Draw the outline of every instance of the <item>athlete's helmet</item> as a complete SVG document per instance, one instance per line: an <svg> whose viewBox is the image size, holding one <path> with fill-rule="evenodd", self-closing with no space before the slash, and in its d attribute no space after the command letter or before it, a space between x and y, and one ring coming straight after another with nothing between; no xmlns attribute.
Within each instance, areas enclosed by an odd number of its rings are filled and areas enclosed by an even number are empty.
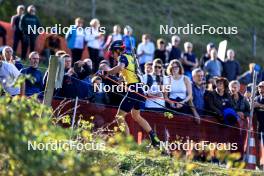
<svg viewBox="0 0 264 176"><path fill-rule="evenodd" d="M109 50L113 52L114 51L118 50L122 52L123 50L124 52L125 47L122 40L117 40L113 42L112 42L110 46Z"/></svg>

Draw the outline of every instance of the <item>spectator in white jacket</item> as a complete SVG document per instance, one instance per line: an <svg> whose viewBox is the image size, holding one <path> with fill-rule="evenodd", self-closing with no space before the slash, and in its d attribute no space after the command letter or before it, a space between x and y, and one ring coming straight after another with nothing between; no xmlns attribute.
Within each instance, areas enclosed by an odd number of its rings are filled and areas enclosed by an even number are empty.
<svg viewBox="0 0 264 176"><path fill-rule="evenodd" d="M95 69L93 70L95 73L98 69L100 61L99 54L101 46L101 42L100 39L101 35L99 31L100 24L99 20L95 18L96 19L92 19L90 23L90 30L86 30L86 34L85 39L87 43L88 50L90 58L92 61L94 65L93 68Z"/></svg>
<svg viewBox="0 0 264 176"><path fill-rule="evenodd" d="M144 71L144 66L146 62L152 62L153 60L155 50L155 46L153 42L151 42L150 37L148 34L143 34L142 37L142 41L138 46L137 50L137 54L139 59L139 63L141 71Z"/></svg>

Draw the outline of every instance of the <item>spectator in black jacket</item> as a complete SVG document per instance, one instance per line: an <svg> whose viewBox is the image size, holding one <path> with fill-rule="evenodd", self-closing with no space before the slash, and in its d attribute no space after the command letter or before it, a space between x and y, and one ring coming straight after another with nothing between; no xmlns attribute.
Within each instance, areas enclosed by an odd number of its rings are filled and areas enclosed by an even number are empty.
<svg viewBox="0 0 264 176"><path fill-rule="evenodd" d="M154 53L154 59L158 58L162 60L163 63L166 63L167 59L165 44L165 43L164 39L161 38L157 40L157 47Z"/></svg>
<svg viewBox="0 0 264 176"><path fill-rule="evenodd" d="M40 23L39 19L36 15L36 10L35 6L31 5L27 8L27 13L21 17L20 23L20 27L23 33L23 39L25 43L24 47L22 49L22 56L21 54L22 59L25 59L27 54L28 46L30 46L30 52L34 51L35 47L35 43L38 35L37 29L41 26Z"/></svg>
<svg viewBox="0 0 264 176"><path fill-rule="evenodd" d="M19 26L20 20L24 13L25 9L24 5L20 5L18 6L17 7L17 14L13 16L12 15L11 21L11 25L14 32L13 39L13 49L15 53L16 53L19 42L21 41L21 43L22 47L23 47L25 43L23 41L23 34Z"/></svg>
<svg viewBox="0 0 264 176"><path fill-rule="evenodd" d="M201 57L200 62L200 66L203 70L204 69L204 65L206 61L210 60L211 57L210 56L211 50L214 49L215 49L215 45L212 43L208 43L207 46L207 52Z"/></svg>
<svg viewBox="0 0 264 176"><path fill-rule="evenodd" d="M246 119L244 118L249 117L250 113L250 107L249 103L245 97L239 92L240 90L240 84L239 82L235 80L236 81L231 81L229 84L229 89L231 93L232 98L234 103L234 108L241 119Z"/></svg>
<svg viewBox="0 0 264 176"><path fill-rule="evenodd" d="M1 25L0 26L0 37L2 37L2 42L3 40L2 44L3 46L6 45L6 33L7 33L5 28Z"/></svg>
<svg viewBox="0 0 264 176"><path fill-rule="evenodd" d="M180 41L180 37L176 35L174 35L173 37L172 35L171 42L171 47L170 45L168 49L169 51L169 56L168 60L169 58L168 62L170 62L172 60L176 59L180 60L181 58L182 53L179 47Z"/></svg>
<svg viewBox="0 0 264 176"><path fill-rule="evenodd" d="M235 54L234 50L230 49L228 50L227 51L227 60L224 62L223 67L223 76L227 78L229 82L230 81L237 80L238 76L239 76L241 71L239 62L236 60L235 59Z"/></svg>
<svg viewBox="0 0 264 176"><path fill-rule="evenodd" d="M80 60L74 63L74 71L77 75L78 79L84 80L82 79L84 79L92 74L92 63L91 59L88 59L88 58L84 60Z"/></svg>
<svg viewBox="0 0 264 176"><path fill-rule="evenodd" d="M234 108L234 104L231 96L228 89L228 82L226 78L220 77L216 79L216 87L213 91L208 93L205 98L209 112L210 111L215 113L211 115L215 115L218 117L222 120L223 114L224 109L229 108Z"/></svg>

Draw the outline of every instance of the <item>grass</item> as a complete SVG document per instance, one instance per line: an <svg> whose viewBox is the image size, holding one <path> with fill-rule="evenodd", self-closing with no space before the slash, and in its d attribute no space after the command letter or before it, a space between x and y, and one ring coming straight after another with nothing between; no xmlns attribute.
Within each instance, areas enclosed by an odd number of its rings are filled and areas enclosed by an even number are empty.
<svg viewBox="0 0 264 176"><path fill-rule="evenodd" d="M211 0L213 1L199 0L194 1L190 0L179 1L181 0L166 0L162 1L156 0L150 1L136 0L132 1L128 0L95 0L96 4L96 17L100 19L101 25L106 27L107 33L111 32L113 24L119 24L123 26L127 24L131 25L134 29L134 33L139 41L143 33L150 33L155 41L158 37L162 37L169 41L170 35L159 35L159 24L177 26L186 26L186 24L202 25L206 24L214 26L234 26L238 27L238 35L181 35L182 39L182 46L185 41L190 41L194 43L195 51L199 57L205 50L206 44L211 41L217 43L224 39L228 39L228 47L237 50L237 58L241 63L244 69L247 69L247 64L251 62L256 62L263 65L264 62L262 58L264 54L263 45L264 47L264 38L262 26L264 25L264 19L262 14L264 10L264 2L257 0L243 0L238 2L234 0ZM73 23L75 17L82 16L85 20L87 26L91 18L91 1L78 0L49 0L49 2L42 0L24 0L20 1L16 0L12 1L4 0L0 7L1 20L9 21L11 16L15 11L16 5L21 4L36 4L42 24L46 26L53 25L57 23L67 26ZM257 34L257 55L253 58L252 51L252 31L255 27Z"/></svg>

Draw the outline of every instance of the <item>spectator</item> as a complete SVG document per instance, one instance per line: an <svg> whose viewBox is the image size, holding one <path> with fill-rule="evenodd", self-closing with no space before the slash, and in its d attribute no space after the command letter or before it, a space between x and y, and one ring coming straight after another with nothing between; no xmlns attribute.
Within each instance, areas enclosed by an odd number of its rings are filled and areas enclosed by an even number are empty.
<svg viewBox="0 0 264 176"><path fill-rule="evenodd" d="M6 45L6 35L7 33L5 28L0 24L0 36L2 39L2 44L3 46Z"/></svg>
<svg viewBox="0 0 264 176"><path fill-rule="evenodd" d="M50 57L50 55L55 55L56 52L61 49L61 42L59 36L56 34L49 34L45 40L43 51L44 52L42 52L45 59L45 61L49 61L48 60Z"/></svg>
<svg viewBox="0 0 264 176"><path fill-rule="evenodd" d="M85 39L85 32L83 28L83 24L84 22L82 18L79 17L75 19L75 25L71 25L70 29L69 30L66 34L65 37L67 41L67 45L70 50L71 48L71 53L73 61L72 65L73 64L77 61L79 61L82 57L82 55L85 44L84 45Z"/></svg>
<svg viewBox="0 0 264 176"><path fill-rule="evenodd" d="M30 47L30 52L34 51L35 47L35 43L38 35L38 32L35 32L41 26L39 20L39 19L36 15L36 9L34 5L30 5L27 9L27 13L21 17L20 23L19 25L21 30L23 34L24 46L22 49L22 54L21 56L24 61L26 58L28 47L29 45ZM32 28L33 30L31 30ZM35 28L36 30L34 30Z"/></svg>
<svg viewBox="0 0 264 176"><path fill-rule="evenodd" d="M223 120L222 118L224 114L223 111L228 108L234 108L234 104L231 96L228 89L228 81L226 78L220 77L216 79L216 89L211 92L209 92L205 98L206 105L208 110L212 112L211 116L212 115L216 115L221 120Z"/></svg>
<svg viewBox="0 0 264 176"><path fill-rule="evenodd" d="M104 50L106 51L105 54L106 52L105 57L107 59L109 59L110 65L112 68L115 64L116 66L116 62L112 56L111 58L111 53L112 52L108 51L109 45L110 47L111 42L113 42L117 40L122 40L121 27L118 25L114 25L113 29L113 33L108 36L106 41L104 45Z"/></svg>
<svg viewBox="0 0 264 176"><path fill-rule="evenodd" d="M238 79L240 83L245 85L249 84L253 82L254 68L256 64L254 63L250 63L249 66L249 70L244 73L240 76L239 75ZM257 83L259 83L261 80L261 76L263 75L259 74L257 79Z"/></svg>
<svg viewBox="0 0 264 176"><path fill-rule="evenodd" d="M97 76L96 76L92 78L93 90L93 95L91 99L91 102L101 104L109 104L109 100L110 101L107 95L103 90L104 89L100 90L100 88L102 85L102 81L101 77Z"/></svg>
<svg viewBox="0 0 264 176"><path fill-rule="evenodd" d="M125 53L130 54L134 53L135 52L136 44L136 40L134 36L132 36L133 32L133 29L128 25L126 25L124 29L123 44L124 42L125 48Z"/></svg>
<svg viewBox="0 0 264 176"><path fill-rule="evenodd" d="M258 127L259 139L261 139L260 133L264 134L264 117L263 119L264 115L264 81L263 81L258 84L258 90L259 94L256 98L255 96L254 103L255 112L257 119ZM264 135L262 136L263 138L264 136Z"/></svg>
<svg viewBox="0 0 264 176"><path fill-rule="evenodd" d="M195 54L192 52L193 48L193 47L192 43L188 42L185 42L184 45L185 53L184 51L182 61L184 69L185 72L184 72L186 76L188 76L191 80L192 76L192 70L197 67L198 67L198 61Z"/></svg>
<svg viewBox="0 0 264 176"><path fill-rule="evenodd" d="M13 35L13 49L15 53L16 53L19 42L21 41L22 48L25 46L22 46L26 43L24 42L23 41L23 33L19 27L20 20L23 15L25 10L25 6L24 5L20 5L18 6L17 7L17 14L13 16L12 15L11 21L11 25L14 32Z"/></svg>
<svg viewBox="0 0 264 176"><path fill-rule="evenodd" d="M254 84L251 83L247 85L246 88L244 95L244 97L248 100L246 101L250 102L252 97L251 95L252 89L252 85Z"/></svg>
<svg viewBox="0 0 264 176"><path fill-rule="evenodd" d="M144 72L145 74L143 75L150 75L153 71L153 66L152 68L153 63L151 62L146 62L144 66Z"/></svg>
<svg viewBox="0 0 264 176"><path fill-rule="evenodd" d="M224 62L223 67L223 76L227 78L229 82L230 81L237 80L238 77L241 71L240 70L240 66L239 62L235 60L235 54L234 50L230 49L228 50L227 51L227 60Z"/></svg>
<svg viewBox="0 0 264 176"><path fill-rule="evenodd" d="M148 76L144 76L143 83L148 85L149 89L146 93L150 98L146 100L145 104L145 108L148 110L161 111L163 111L164 105L165 107L165 102L163 92L164 79L163 64L161 60L162 59L155 59L153 62L153 72ZM155 97L160 97L158 98L151 98L152 96ZM151 81L147 80L150 79L151 79Z"/></svg>
<svg viewBox="0 0 264 176"><path fill-rule="evenodd" d="M173 37L172 35L171 42L171 46L168 47L169 53L169 63L172 60L176 59L180 60L181 58L182 53L179 47L180 41L180 37L176 35L174 35Z"/></svg>
<svg viewBox="0 0 264 176"><path fill-rule="evenodd" d="M198 68L197 68L192 71L192 81L193 79L192 86L193 104L196 109L196 110L200 115L204 114L205 104L204 95L205 97L205 86L204 73L202 69Z"/></svg>
<svg viewBox="0 0 264 176"><path fill-rule="evenodd" d="M19 58L14 55L13 54L13 49L11 47L8 46L4 47L4 48L2 52L4 60L11 64L14 64L19 71L20 71L23 67L22 63L21 63Z"/></svg>
<svg viewBox="0 0 264 176"><path fill-rule="evenodd" d="M245 97L239 92L240 90L240 84L239 82L235 80L236 81L231 81L229 84L229 89L231 93L232 98L234 103L234 108L241 119L246 119L246 117L249 117L250 113L250 107L249 103Z"/></svg>
<svg viewBox="0 0 264 176"><path fill-rule="evenodd" d="M40 59L39 53L34 51L35 52L31 52L29 55L30 66L21 70L21 73L25 75L29 75L34 79L32 83L30 80L26 80L25 85L25 94L26 96L30 96L34 94L37 94L43 91L44 89L43 82L43 76L41 72L38 68Z"/></svg>
<svg viewBox="0 0 264 176"><path fill-rule="evenodd" d="M157 47L154 53L154 59L158 59L157 58L161 59L164 64L167 62L167 55L165 46L165 42L164 39L161 38L157 40Z"/></svg>
<svg viewBox="0 0 264 176"><path fill-rule="evenodd" d="M119 105L124 96L126 92L120 92L116 86L113 91L107 92L106 93L110 100L109 104L115 106ZM114 82L112 81L103 77L102 76L102 81L103 85L110 85L108 86L116 85L120 85L116 83L121 83L120 78L114 75L109 75L107 76L116 82ZM108 71L111 69L108 62L104 60L100 62L99 70Z"/></svg>
<svg viewBox="0 0 264 176"><path fill-rule="evenodd" d="M171 60L167 68L167 71L168 77L165 85L169 85L171 86L171 90L169 92L165 92L165 99L169 99L173 101L175 101L178 103L173 102L169 102L168 107L171 108L175 109L180 112L184 112L185 113L189 111L188 105L186 103L190 101L191 98L192 100L192 87L189 78L184 75L184 71L181 62L175 59Z"/></svg>
<svg viewBox="0 0 264 176"><path fill-rule="evenodd" d="M143 34L142 37L142 42L138 45L137 52L138 57L139 61L139 64L141 71L144 71L144 66L146 62L152 62L154 54L155 48L154 44L150 40L150 36L147 34Z"/></svg>
<svg viewBox="0 0 264 176"><path fill-rule="evenodd" d="M206 61L210 60L211 56L210 58L211 51L212 49L216 49L214 44L212 43L208 43L207 46L207 52L201 57L200 62L200 66L203 70L204 69L204 65Z"/></svg>
<svg viewBox="0 0 264 176"><path fill-rule="evenodd" d="M74 63L74 71L76 74L78 78L79 79L83 80L84 79L91 75L92 71L92 63L91 59L87 58L88 59L82 60L84 61L80 60Z"/></svg>
<svg viewBox="0 0 264 176"><path fill-rule="evenodd" d="M217 53L216 49L212 49L211 52L210 56L210 60L206 61L205 64L204 68L206 73L207 79L208 80L212 79L214 77L220 77L222 73L222 65L220 61L219 61L217 57Z"/></svg>
<svg viewBox="0 0 264 176"><path fill-rule="evenodd" d="M91 28L90 32L86 32L85 41L86 39L89 54L92 61L94 65L93 66L94 72L97 72L99 65L100 61L101 61L99 57L100 45L100 40L101 34L99 32L100 23L98 19L92 19L90 23Z"/></svg>
<svg viewBox="0 0 264 176"><path fill-rule="evenodd" d="M9 95L14 96L20 94L20 89L19 87L15 87L15 85L14 85L20 74L20 73L16 67L12 64L9 63L2 60L0 60L0 83L6 93L11 94Z"/></svg>
<svg viewBox="0 0 264 176"><path fill-rule="evenodd" d="M77 78L78 77L74 70L74 68L72 66L72 58L69 56L71 55L65 54L60 56L62 57L60 58L64 58L65 60L65 65L64 63L65 68L64 71L65 75L72 76Z"/></svg>

